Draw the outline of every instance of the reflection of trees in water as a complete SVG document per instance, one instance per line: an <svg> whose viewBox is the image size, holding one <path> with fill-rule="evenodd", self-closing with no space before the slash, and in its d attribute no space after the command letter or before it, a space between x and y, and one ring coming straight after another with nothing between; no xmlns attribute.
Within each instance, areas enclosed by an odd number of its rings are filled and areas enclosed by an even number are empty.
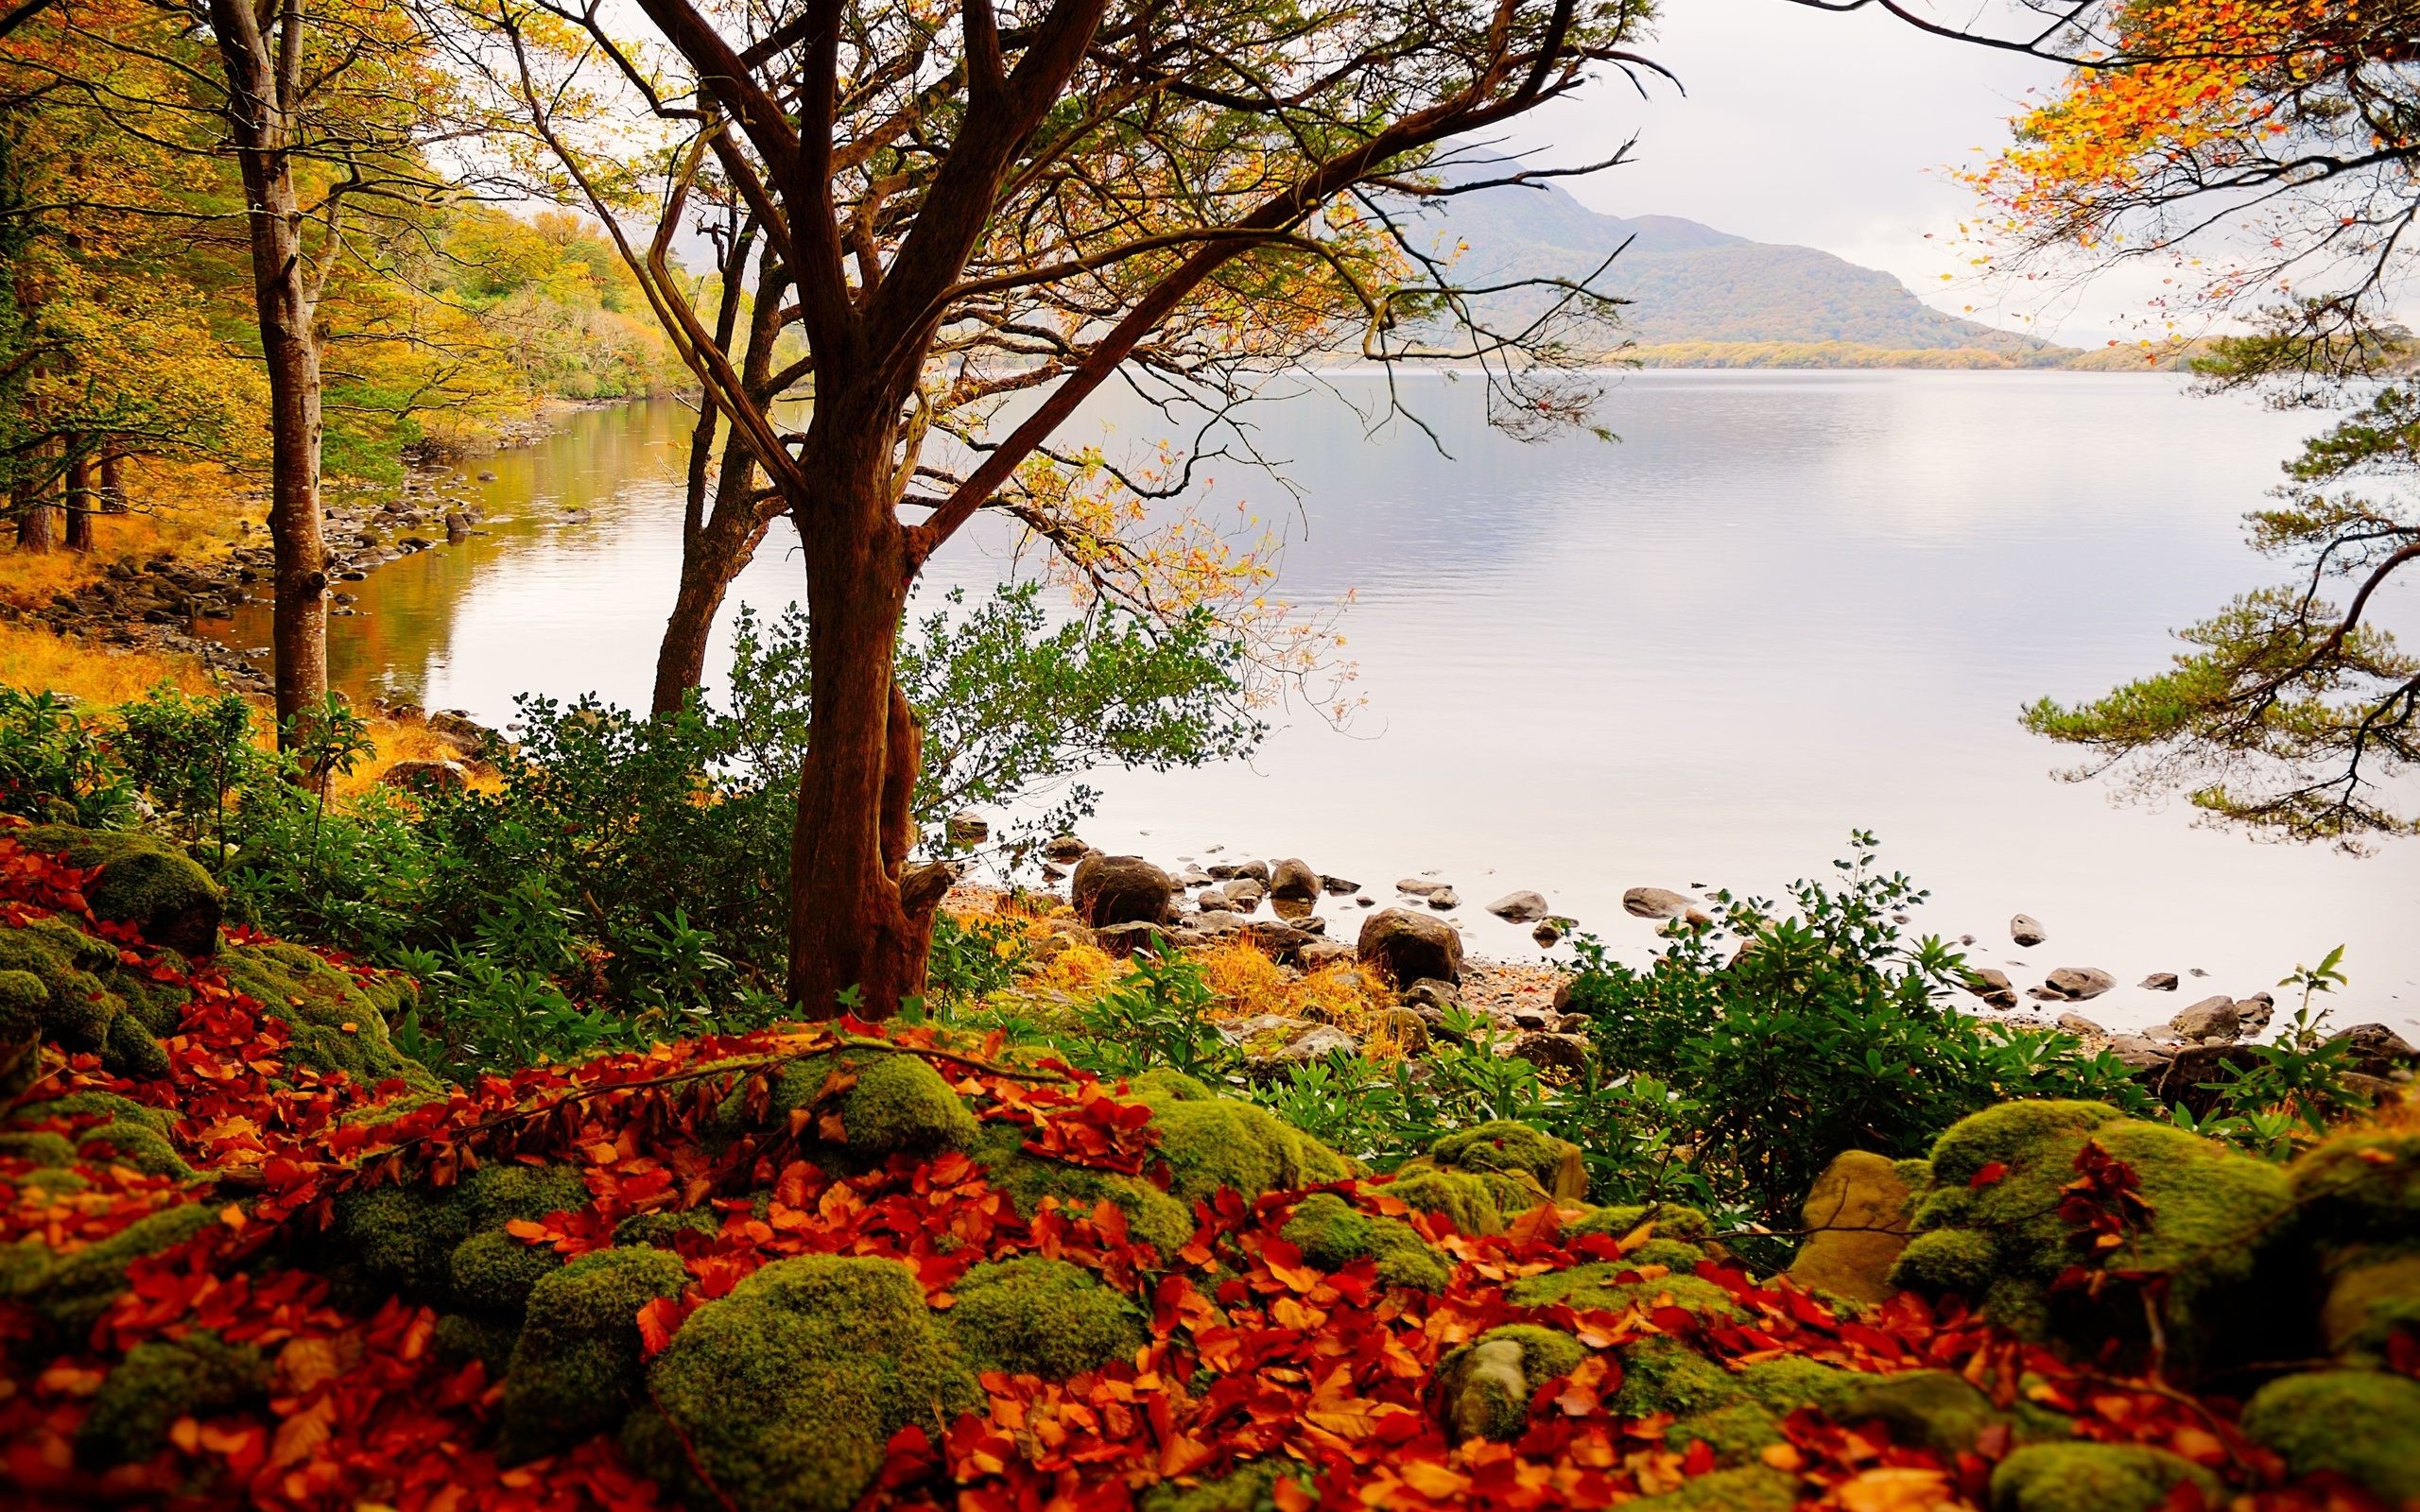
<svg viewBox="0 0 2420 1512"><path fill-rule="evenodd" d="M464 459L453 471L463 481L441 486L477 501L484 514L475 528L488 532L453 546L442 543L442 513L456 505L441 499L429 523L407 530L441 543L378 568L361 582L337 584L337 591L354 594L356 614L329 619L330 684L352 697L421 698L432 666L479 653L475 646L458 654L454 642L460 613L473 590L510 552L525 550L565 528L557 523L566 509L590 510L593 524L571 528L608 539L630 508L631 485L677 476L683 463L690 413L677 402L657 401L573 413L547 438L533 445ZM267 645L270 628L268 604L239 605L233 620L204 627L216 639L240 648ZM673 564L667 561L665 593L668 604ZM497 474L493 482L475 481L481 471Z"/></svg>

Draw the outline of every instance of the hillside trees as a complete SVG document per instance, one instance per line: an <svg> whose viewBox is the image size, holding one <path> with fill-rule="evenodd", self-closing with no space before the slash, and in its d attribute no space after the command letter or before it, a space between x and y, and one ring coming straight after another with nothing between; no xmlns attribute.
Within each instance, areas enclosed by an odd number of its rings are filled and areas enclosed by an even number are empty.
<svg viewBox="0 0 2420 1512"><path fill-rule="evenodd" d="M1011 514L1099 592L1150 607L1231 573L1211 541L1152 528L1149 501L1180 493L1201 457L1246 444L1224 419L1258 382L1342 342L1383 365L1453 358L1482 369L1499 424L1546 427L1582 417L1589 392L1556 374L1572 324L1605 313L1576 273L1548 311L1508 332L1479 323L1447 267L1400 232L1382 195L1425 192L1416 176L1443 142L1500 126L1580 88L1596 63L1635 69L1643 7L1519 0L1440 10L1371 0L1303 10L1231 2L1181 11L1150 0L968 1L944 17L883 0L818 0L764 10L640 0L666 56L624 46L596 9L504 3L486 12L511 56L497 71L600 212L614 217L593 166L615 159L581 130L590 112L560 110L579 66L607 60L663 121L672 145L653 238L615 232L711 404L765 477L752 497L799 529L806 581L814 696L791 853L790 999L807 1014L887 1013L920 988L932 912L947 875L908 866L920 735L892 669L908 589L932 555L984 510ZM732 323L710 329L668 259L672 240L710 163L747 210L789 285L814 402L795 430L750 381ZM1197 442L1141 471L1053 440L1080 404L1114 381L1191 421Z"/></svg>
<svg viewBox="0 0 2420 1512"><path fill-rule="evenodd" d="M2183 788L2209 816L2273 834L2356 848L2420 827L2397 782L2420 761L2420 665L2379 623L2394 584L2420 557L2420 400L2406 381L2412 347L2394 308L2397 287L2413 270L2412 232L2420 215L2420 77L2411 69L2420 21L2408 8L2243 0L2171 0L2144 4L2028 5L2037 25L1992 40L2075 64L2062 88L2016 121L2013 145L1969 177L1993 210L1994 255L2006 266L2078 258L2087 266L2145 258L2172 263L2184 292L2169 318L2238 325L2199 367L2216 387L2258 390L2279 404L2342 407L2351 413L2288 464L2276 505L2249 516L2253 546L2293 565L2289 581L2246 593L2180 636L2188 644L2169 668L2076 706L2044 700L2025 714L2030 729L2091 752L2079 776L2116 771L2146 788Z"/></svg>

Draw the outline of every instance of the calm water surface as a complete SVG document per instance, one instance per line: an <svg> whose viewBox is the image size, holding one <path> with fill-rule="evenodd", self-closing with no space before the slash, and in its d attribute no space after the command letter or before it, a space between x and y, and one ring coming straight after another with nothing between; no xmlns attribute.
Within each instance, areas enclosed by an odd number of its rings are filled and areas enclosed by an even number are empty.
<svg viewBox="0 0 2420 1512"><path fill-rule="evenodd" d="M2338 1020L2411 1022L2420 1006L2420 845L2361 860L2195 828L2186 806L2114 807L2104 788L2051 781L2064 753L2022 733L2015 713L2036 696L2084 696L2161 663L2169 631L2274 572L2242 546L2238 524L2312 420L2187 394L2170 377L2072 373L1651 373L1620 379L1601 414L1623 439L1519 444L1486 429L1476 386L1431 381L1412 392L1451 457L1402 426L1372 438L1351 407L1322 395L1263 407L1256 438L1301 494L1234 468L1206 491L1217 507L1241 502L1287 528L1284 591L1305 604L1355 595L1344 622L1367 710L1340 732L1308 711L1288 712L1255 760L1204 772L1105 775L1092 841L1157 857L1298 854L1386 898L1396 876L1433 871L1459 886L1467 937L1487 954L1523 954L1527 936L1478 911L1502 891L1531 886L1642 960L1652 936L1617 907L1625 886L1725 885L1764 893L1827 868L1854 826L1878 832L1885 860L1934 889L1920 926L1981 938L1973 957L2030 983L2055 965L2100 965L2127 984L2085 1010L2112 1025L2151 1022L2201 992L2248 993L2342 941L2353 980ZM506 722L520 691L644 703L676 566L686 411L662 404L580 414L548 442L471 465L460 488L487 504L489 535L396 562L359 585L361 615L333 622L339 681ZM788 603L803 582L786 524L779 524L735 596L767 610ZM945 551L927 589L994 582L1006 568L1005 537ZM2008 944L2004 922L2020 910L2044 920L2050 942L2028 953ZM1156 438L1138 414L1096 418L1113 446ZM2198 969L2175 997L2133 987L2146 972ZM265 640L266 624L238 620L234 639Z"/></svg>

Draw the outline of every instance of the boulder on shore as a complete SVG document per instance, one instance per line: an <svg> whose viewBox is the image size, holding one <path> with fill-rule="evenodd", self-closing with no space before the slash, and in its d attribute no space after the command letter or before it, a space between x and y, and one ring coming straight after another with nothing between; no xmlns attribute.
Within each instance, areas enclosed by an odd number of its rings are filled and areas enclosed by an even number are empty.
<svg viewBox="0 0 2420 1512"><path fill-rule="evenodd" d="M2238 1037L2242 1024L2234 1000L2223 995L2216 995L2200 1001L2182 1009L2169 1021L2168 1028L2180 1038L2193 1041L2230 1040Z"/></svg>
<svg viewBox="0 0 2420 1512"><path fill-rule="evenodd" d="M1171 879L1156 866L1137 856L1112 856L1088 852L1076 868L1071 884L1071 901L1077 915L1094 929L1128 922L1160 923L1166 919L1174 889Z"/></svg>
<svg viewBox="0 0 2420 1512"><path fill-rule="evenodd" d="M1268 891L1271 898L1284 901L1307 902L1315 900L1321 892L1320 875L1298 858L1285 858L1273 863L1268 881Z"/></svg>
<svg viewBox="0 0 2420 1512"><path fill-rule="evenodd" d="M1548 918L1551 913L1550 905L1541 894L1531 890L1521 890L1508 894L1487 905L1487 911L1499 918L1515 922L1531 922Z"/></svg>
<svg viewBox="0 0 2420 1512"><path fill-rule="evenodd" d="M2102 994L2116 987L2115 978L2109 973L2095 968L2063 967L2052 971L2045 981L2047 989L2069 1001L2083 1001Z"/></svg>
<svg viewBox="0 0 2420 1512"><path fill-rule="evenodd" d="M1367 917L1358 936L1357 954L1361 962L1379 971L1391 984L1410 984L1426 978L1457 983L1461 980L1462 948L1459 934L1439 919L1398 908L1389 908Z"/></svg>
<svg viewBox="0 0 2420 1512"><path fill-rule="evenodd" d="M1686 915L1693 906L1692 901L1685 895L1666 888L1648 886L1627 888L1621 900L1625 911L1635 917L1650 919L1680 919Z"/></svg>

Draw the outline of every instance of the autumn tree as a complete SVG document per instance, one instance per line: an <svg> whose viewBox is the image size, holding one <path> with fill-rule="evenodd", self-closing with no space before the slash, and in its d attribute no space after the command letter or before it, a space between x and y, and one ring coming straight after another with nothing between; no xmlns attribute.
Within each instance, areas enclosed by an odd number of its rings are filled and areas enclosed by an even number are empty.
<svg viewBox="0 0 2420 1512"><path fill-rule="evenodd" d="M1150 594L1193 569L1187 541L1137 542L1141 501L1183 488L1185 458L1147 475L1054 440L1080 404L1111 384L1219 415L1261 377L1340 346L1376 363L1453 360L1481 370L1504 422L1577 418L1588 393L1556 375L1570 320L1602 314L1576 273L1548 311L1508 332L1487 328L1442 257L1408 226L1442 144L1504 126L1579 89L1597 64L1635 70L1644 6L1535 0L1435 7L1361 0L1303 8L1234 0L1181 9L1151 0L973 0L939 10L885 0L814 0L762 8L636 0L654 40L626 46L605 8L505 0L488 10L532 125L620 230L593 165L618 159L583 140L569 67L605 60L671 135L655 233L624 244L711 405L762 474L755 507L791 519L802 545L813 673L808 750L799 788L791 869L790 997L806 1013L889 1012L922 987L927 934L947 873L908 864L919 734L892 668L906 597L926 561L983 510L1011 513L1106 589ZM796 429L752 381L735 324L708 324L670 250L709 163L752 216L795 306L812 403Z"/></svg>
<svg viewBox="0 0 2420 1512"><path fill-rule="evenodd" d="M2420 813L2396 795L2419 757L2420 666L2377 621L2391 582L2420 558L2420 395L2407 382L2414 349L2394 310L2398 287L2411 273L2420 184L2420 10L2336 0L2059 0L1986 12L1979 26L1945 26L1891 0L1806 1L1842 10L1876 4L1932 31L2067 63L2064 84L2015 121L2012 145L1967 176L1990 208L1986 255L2003 272L2029 277L2146 260L2170 266L2175 293L2157 313L2183 332L2224 328L2197 366L2211 388L2255 390L2279 405L2343 408L2348 416L2287 463L2275 504L2248 517L2253 546L2293 566L2288 581L2240 595L2215 615L2180 632L2187 646L2167 669L2075 706L2044 699L2024 715L2029 729L2091 753L2073 777L2114 776L2146 790L2182 789L2213 820L2351 849L2420 829Z"/></svg>

